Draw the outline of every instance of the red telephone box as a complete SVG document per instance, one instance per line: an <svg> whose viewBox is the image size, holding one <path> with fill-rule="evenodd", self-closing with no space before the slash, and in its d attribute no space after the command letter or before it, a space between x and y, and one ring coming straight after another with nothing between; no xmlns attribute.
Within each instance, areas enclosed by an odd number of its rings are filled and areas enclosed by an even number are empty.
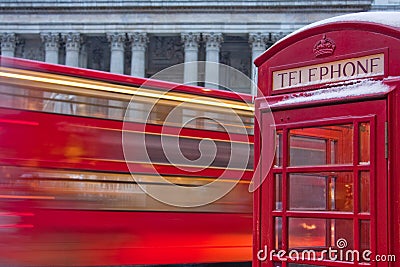
<svg viewBox="0 0 400 267"><path fill-rule="evenodd" d="M255 192L254 203L254 251L253 266L311 267L309 266L400 266L400 58L400 13L377 13L356 14L338 17L306 27L285 38L273 46L254 62L259 68L259 85L260 91L256 100L256 117L257 121L255 150L256 162L260 161L262 171L257 179L264 180ZM274 147L268 140L270 135L274 135L276 150L272 166L262 157ZM270 111L274 118L274 124L269 121Z"/></svg>

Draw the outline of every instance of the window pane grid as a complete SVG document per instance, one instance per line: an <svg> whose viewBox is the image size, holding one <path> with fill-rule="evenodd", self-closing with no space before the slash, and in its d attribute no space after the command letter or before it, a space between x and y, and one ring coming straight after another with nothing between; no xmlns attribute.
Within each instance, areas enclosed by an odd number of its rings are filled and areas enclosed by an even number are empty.
<svg viewBox="0 0 400 267"><path fill-rule="evenodd" d="M297 161L291 160L292 151L289 150L291 142L290 129L282 129L280 133L280 146L284 152L280 154L282 158L281 164L273 173L280 176L282 199L281 210L276 210L272 211L275 221L274 231L280 231L274 235L282 240L275 240L277 249L279 241L279 248L286 250L290 249L290 238L292 238L290 225L292 220L298 220L300 226L309 231L312 231L318 228L315 224L306 223L316 220L321 222L325 220L347 222L341 225L343 234L350 229L351 234L346 236L352 249L365 249L370 239L368 230L370 226L371 215L365 211L369 209L369 173L371 169L369 158L370 150L369 143L370 141L369 136L365 136L365 133L360 133L361 129L366 129L369 135L369 123L355 121L350 125L353 131L351 135L351 150L352 157L349 163L347 159L336 160L337 154L341 152L334 146L338 141L331 139L327 140L324 144L326 151L319 153L325 158L325 164L305 165L292 163ZM347 196L343 200L346 207L346 200L349 207L339 211L335 210L337 204L331 199L336 189L332 186L334 177L327 175L325 187L321 178L319 182L322 191L325 190L326 202L319 207L316 203L311 209L315 208L316 211L304 210L300 207L296 210L290 210L290 176L301 172L301 174L311 175L324 171L328 172L351 173L353 178L345 184L343 188L348 188ZM334 237L340 238L337 232L339 228L333 227L334 223L325 224L325 243L334 247L335 243ZM282 262L274 263L274 266L320 266L319 263L312 262L318 265L302 265L300 260L299 264ZM322 141L319 139L318 144L315 148L322 148ZM328 262L321 262L321 266L330 266L325 264ZM301 141L300 137L293 141ZM320 191L320 198L322 202L322 194ZM279 227L276 223L279 217ZM359 141L362 137L365 141ZM309 181L305 180L302 182L306 183ZM275 189L277 189L275 182L274 184ZM326 209L322 209L324 204Z"/></svg>

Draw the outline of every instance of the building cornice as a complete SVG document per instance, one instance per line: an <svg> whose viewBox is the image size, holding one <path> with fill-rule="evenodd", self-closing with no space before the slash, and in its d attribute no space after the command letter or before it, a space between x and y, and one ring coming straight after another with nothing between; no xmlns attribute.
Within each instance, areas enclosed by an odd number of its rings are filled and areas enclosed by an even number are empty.
<svg viewBox="0 0 400 267"><path fill-rule="evenodd" d="M0 5L0 32L14 32L18 34L33 34L45 31L50 32L68 33L72 31L87 35L98 35L107 32L143 32L159 34L179 34L183 32L216 32L240 34L265 31L287 33L295 30L303 26L326 18L350 13L370 10L372 0L337 1L333 0L290 1L270 0L266 1L256 0L238 0L206 1L202 0L160 1L154 0L150 1L128 0L111 1L99 0L84 1L72 0L42 0L38 1L30 0L1 0Z"/></svg>
<svg viewBox="0 0 400 267"><path fill-rule="evenodd" d="M371 11L400 11L400 5L396 4L392 4L390 5L374 5L371 7Z"/></svg>
<svg viewBox="0 0 400 267"><path fill-rule="evenodd" d="M165 1L157 1L127 0L111 1L99 0L93 1L61 0L57 1L49 0L42 0L38 1L30 0L21 0L17 1L11 0L3 0L0 4L0 10L3 12L13 12L17 13L21 12L30 13L44 12L61 13L89 12L93 13L100 12L121 12L125 13L132 12L163 12L167 11L174 12L218 12L254 12L261 11L278 12L282 11L287 12L291 10L314 10L316 9L328 11L346 10L347 11L360 11L369 10L374 0L364 0L342 1L324 0L318 1L314 0L310 1L283 1L277 0L273 1L250 0L246 1L240 0L225 0L215 1L193 0L185 0L177 1L173 0Z"/></svg>
<svg viewBox="0 0 400 267"><path fill-rule="evenodd" d="M56 8L69 7L97 8L106 7L140 7L157 8L180 7L205 7L203 6L214 7L218 6L221 7L271 7L294 6L321 6L325 5L332 6L354 6L371 5L374 0L350 0L346 1L334 0L298 0L294 1L274 0L222 0L217 1L197 0L154 0L150 1L146 0L97 0L88 1L74 0L60 0L56 1L50 0L17 0L2 0L0 4L1 7L28 7L32 8L39 7L58 7Z"/></svg>

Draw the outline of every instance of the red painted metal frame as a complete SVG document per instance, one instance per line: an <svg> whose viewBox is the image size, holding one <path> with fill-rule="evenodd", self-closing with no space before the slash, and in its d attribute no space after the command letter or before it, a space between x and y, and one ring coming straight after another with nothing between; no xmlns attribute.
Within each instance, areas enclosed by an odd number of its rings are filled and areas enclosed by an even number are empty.
<svg viewBox="0 0 400 267"><path fill-rule="evenodd" d="M354 127L354 153L352 165L321 166L288 167L288 153L284 153L282 168L273 169L258 192L259 203L255 203L255 210L260 213L256 214L258 228L254 232L260 232L261 236L257 243L258 249L262 249L265 244L270 248L274 248L274 220L276 216L282 217L282 229L287 229L286 215L293 217L353 219L353 224L354 245L359 243L358 221L362 219L369 219L371 223L371 250L376 254L387 255L388 251L387 238L387 213L387 201L384 197L386 185L386 161L384 155L384 130L386 118L386 108L385 100L366 101L367 102L305 108L287 110L274 113L277 122L282 118L288 122L275 126L283 131L283 139L288 141L288 130L294 128L351 123L357 125L361 122L371 122L371 166L358 165L358 146L355 142L358 138L358 127ZM331 171L353 171L353 178L354 188L358 188L359 172L370 170L371 184L370 198L371 208L370 215L358 213L357 201L354 201L354 214L346 212L310 212L274 211L274 181L273 176L280 172L283 178L282 183L282 202L287 204L287 186L284 178L288 173ZM298 263L319 264L326 266L348 266L350 263L344 263L295 261ZM286 230L282 234L282 248L288 252ZM254 258L254 266L272 266L270 261L262 264ZM288 142L283 142L283 151L288 151ZM353 200L359 199L358 193L355 193ZM388 266L384 263L378 266ZM377 114L374 117L368 114ZM353 116L346 116L348 114Z"/></svg>
<svg viewBox="0 0 400 267"><path fill-rule="evenodd" d="M371 266L384 266L397 267L400 259L400 167L400 157L398 152L400 145L398 134L400 130L400 67L398 63L400 56L400 28L372 21L377 14L373 14L369 19L370 23L364 20L367 16L360 20L330 22L303 29L280 40L254 62L259 67L258 84L260 91L255 103L257 119L262 122L263 111L268 112L270 107L277 122L281 124L286 139L287 137L288 117L297 118L298 122L335 117L339 114L352 118L360 117L355 120L361 122L366 117L374 127L371 127L371 147L375 147L375 153L371 153L370 179L376 184L371 184L371 213L373 217L371 228L371 243L375 254L395 255L397 262L374 262ZM301 96L306 91L331 88L340 85L341 82L329 84L320 84L287 89L273 92L271 74L273 70L333 62L339 59L351 58L355 56L373 54L377 52L384 52L384 75L374 78L391 87L389 91L381 93L288 104L284 104L286 98ZM273 246L272 201L274 194L274 186L268 178L254 196L254 245L253 266L261 266L257 258L258 249L262 248L262 240L266 241L269 246ZM313 52L313 47L325 35L336 44L333 54L317 59ZM330 168L332 170L348 170L354 173L354 185L358 186L359 171L368 169L368 166L358 166L343 165ZM260 140L263 134L263 130L255 127L255 163L263 156L260 150ZM269 177L276 173L307 170L307 167L291 167L272 170ZM353 227L355 236L359 239L357 220L369 217L365 214L357 214ZM311 216L324 217L332 217L330 213L320 212ZM339 266L336 262L326 262L323 266ZM354 154L353 163L357 162L358 152ZM315 170L328 170L324 167L317 166ZM344 213L339 215L350 218L353 216ZM385 127L387 127L388 137L385 141ZM358 134L355 127L353 143ZM351 265L347 263L340 263L341 267ZM357 81L346 81L348 85ZM263 224L267 220L267 229ZM283 149L287 151L287 143ZM310 216L309 212L302 214ZM297 263L307 263L302 260ZM392 19L398 21L398 17ZM387 145L387 153L384 152Z"/></svg>
<svg viewBox="0 0 400 267"><path fill-rule="evenodd" d="M388 120L387 124L388 138L387 142L388 162L388 168L387 170L389 179L388 180L388 188L387 192L389 201L388 206L388 220L391 226L388 233L389 237L388 244L388 253L396 256L398 262L400 258L400 184L400 153L399 155L400 143L399 135L400 129L400 80L397 84L397 90L392 91L388 96ZM397 267L397 263L391 263L389 267Z"/></svg>

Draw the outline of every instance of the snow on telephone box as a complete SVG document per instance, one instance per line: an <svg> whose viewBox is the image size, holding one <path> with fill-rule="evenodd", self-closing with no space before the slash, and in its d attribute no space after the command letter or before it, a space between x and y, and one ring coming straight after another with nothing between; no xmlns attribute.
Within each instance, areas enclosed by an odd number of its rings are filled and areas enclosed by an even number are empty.
<svg viewBox="0 0 400 267"><path fill-rule="evenodd" d="M256 110L255 157L260 164L255 183L257 189L254 195L254 247L253 266L307 267L312 266L400 266L400 152L400 91L400 12L370 12L340 16L309 25L284 38L270 48L254 62L259 68L258 82L259 90L256 102ZM276 147L272 166L264 156ZM267 119L271 111L274 118L274 124Z"/></svg>

